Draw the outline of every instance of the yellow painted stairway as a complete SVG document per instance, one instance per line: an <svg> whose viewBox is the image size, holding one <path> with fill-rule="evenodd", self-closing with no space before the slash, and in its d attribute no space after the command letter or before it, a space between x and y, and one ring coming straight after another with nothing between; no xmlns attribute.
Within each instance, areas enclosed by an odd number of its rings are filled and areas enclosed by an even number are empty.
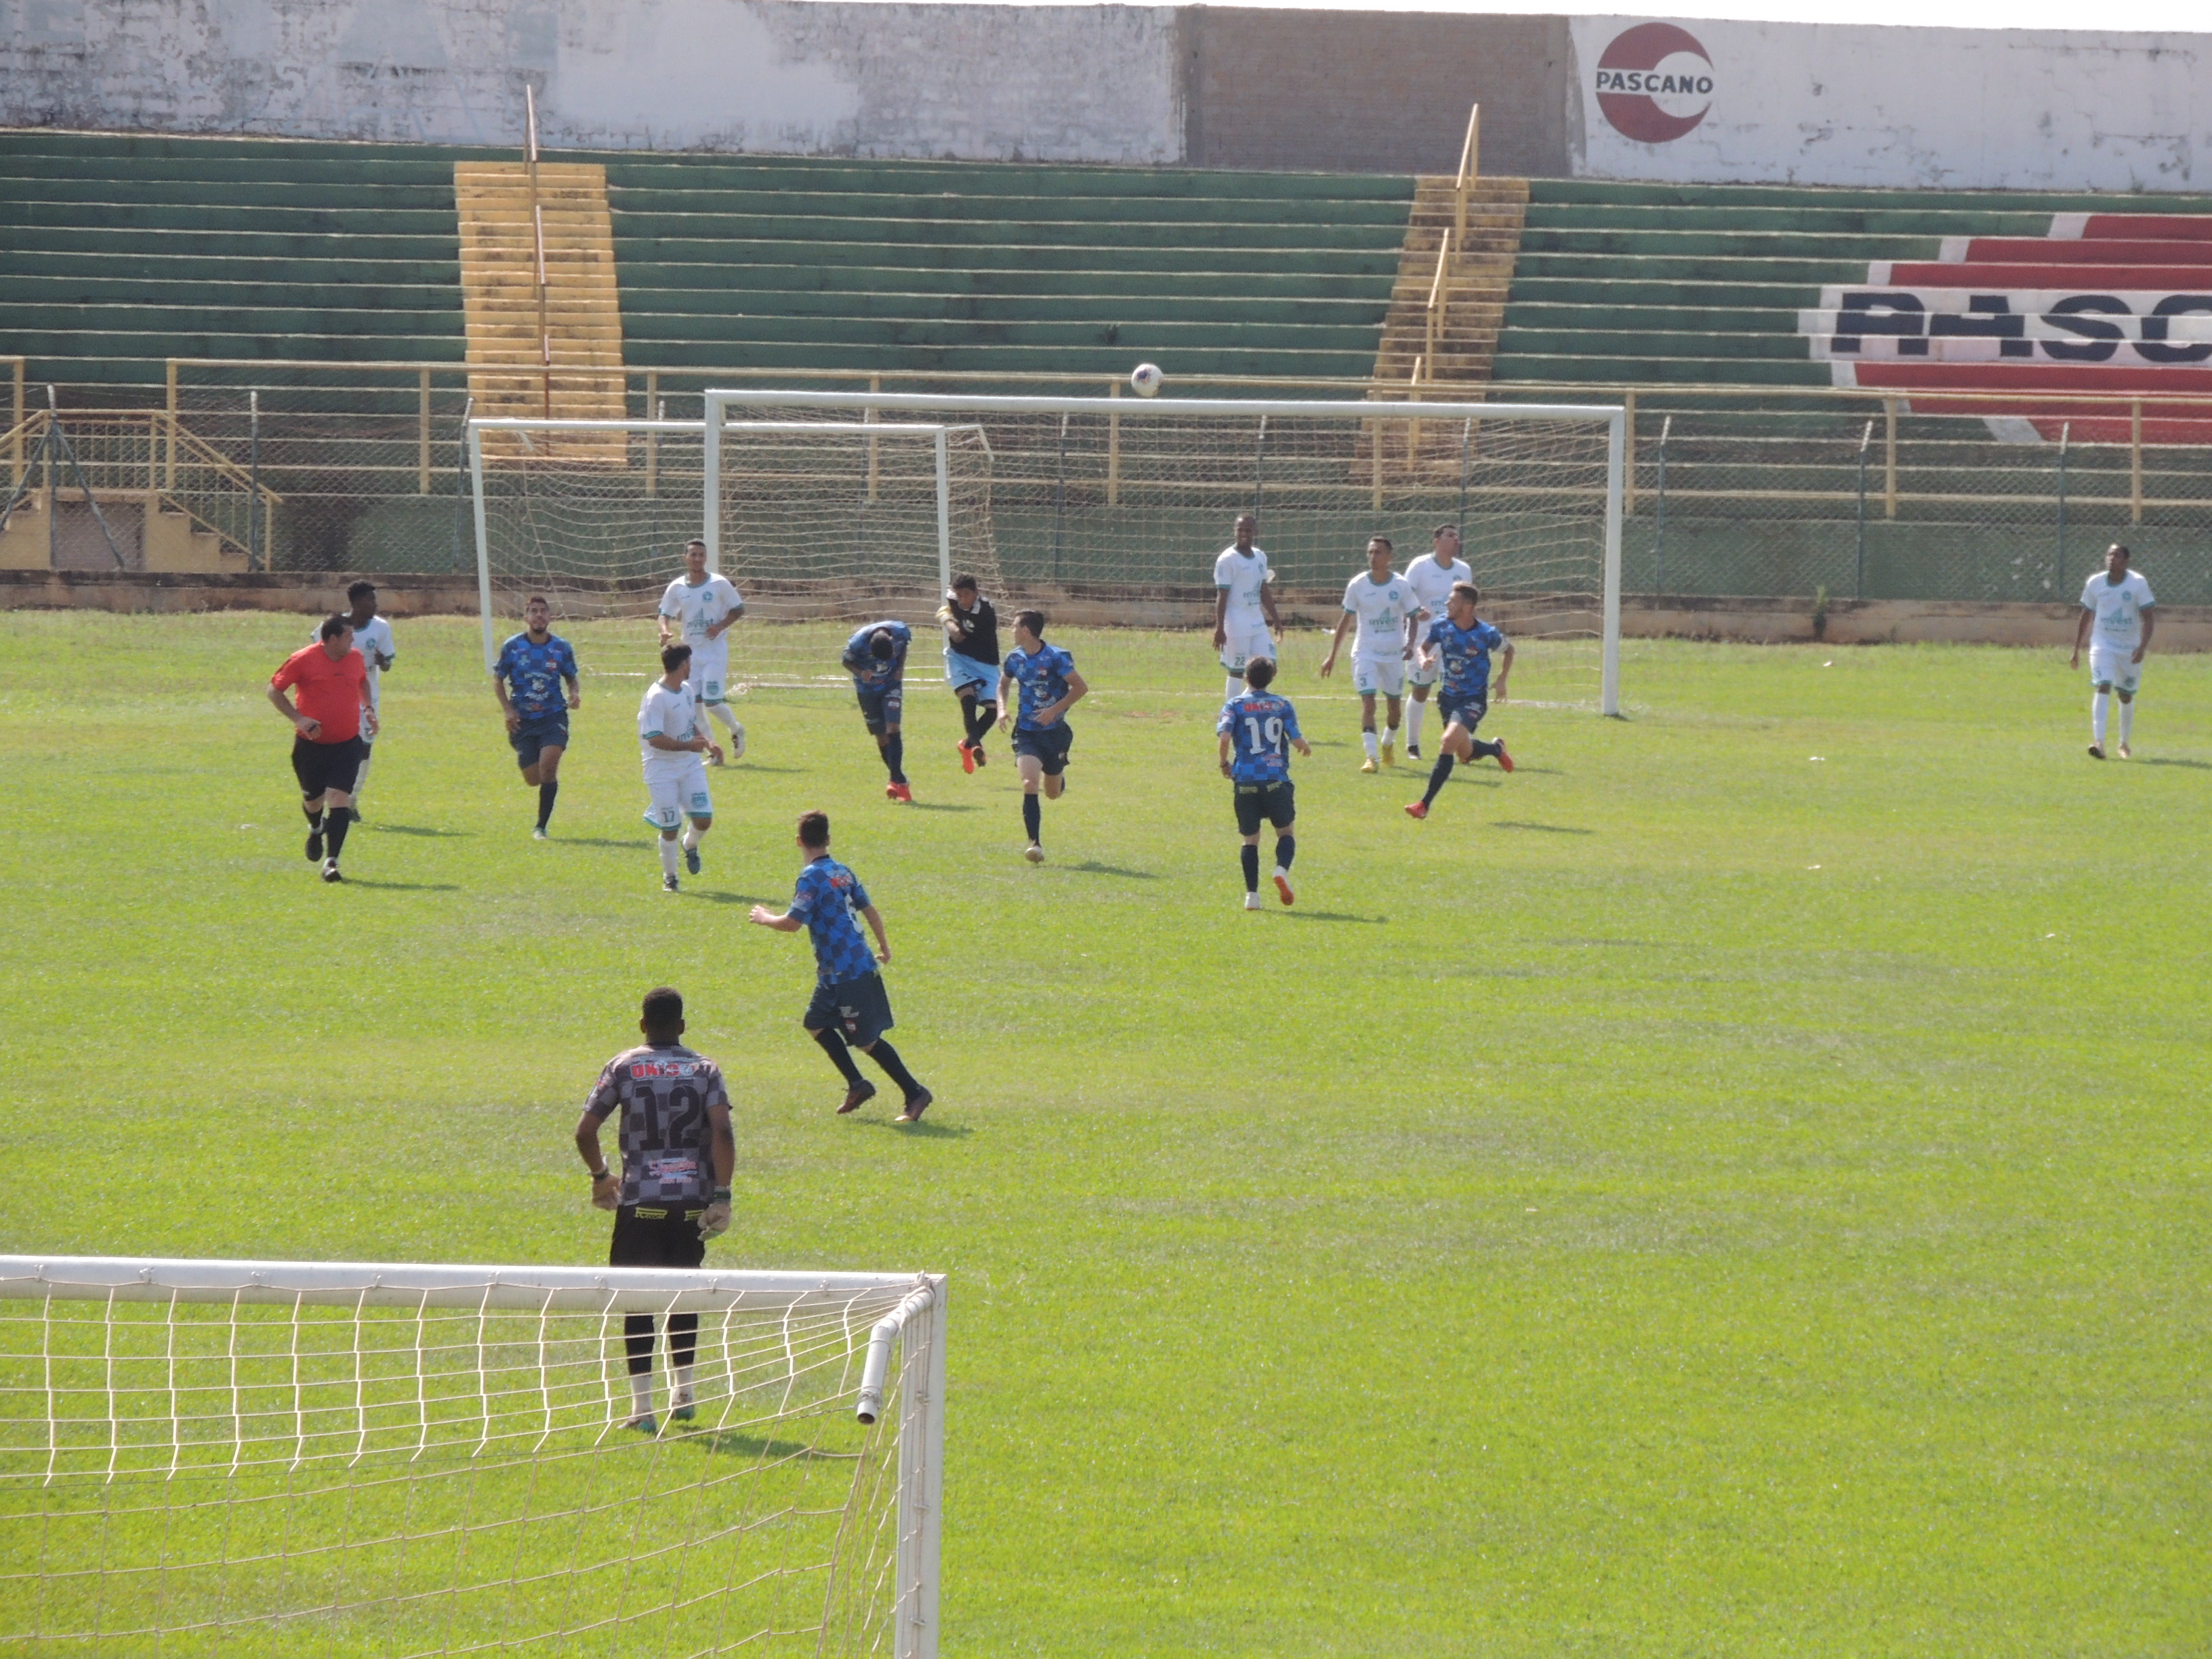
<svg viewBox="0 0 2212 1659"><path fill-rule="evenodd" d="M544 416L558 419L621 419L626 416L621 318L605 167L596 164L539 162L534 185L528 162L456 162L454 171L471 391L478 416ZM486 458L553 455L563 460L620 465L626 460L623 434L568 434L550 446L486 442ZM544 332L542 336L536 222L542 214L544 246Z"/></svg>
<svg viewBox="0 0 2212 1659"><path fill-rule="evenodd" d="M1437 282L1440 248L1456 221L1455 180L1447 175L1419 178L1374 372L1380 396L1402 396L1419 364L1421 381L1439 386L1435 396L1471 397L1490 377L1527 206L1529 188L1525 179L1481 178L1470 182L1463 242L1455 236L1440 286ZM1432 290L1440 301L1432 350L1429 313Z"/></svg>

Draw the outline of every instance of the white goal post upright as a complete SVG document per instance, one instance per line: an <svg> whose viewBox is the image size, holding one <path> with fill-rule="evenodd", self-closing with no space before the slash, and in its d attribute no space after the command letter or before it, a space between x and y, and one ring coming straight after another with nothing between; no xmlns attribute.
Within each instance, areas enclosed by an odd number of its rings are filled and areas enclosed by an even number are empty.
<svg viewBox="0 0 2212 1659"><path fill-rule="evenodd" d="M1167 611L1176 590L1211 589L1211 566L1235 512L1256 507L1277 578L1318 593L1356 570L1365 535L1388 532L1405 541L1401 560L1425 549L1431 521L1464 521L1467 550L1486 601L1501 605L1509 635L1571 654L1573 641L1598 642L1591 684L1575 700L1619 714L1621 544L1626 445L1625 412L1620 405L1161 398L1080 398L711 388L704 393L706 470L717 477L727 435L761 418L805 417L832 423L906 418L981 428L988 457L994 552L1011 590L1068 592L1072 583L1133 618ZM1534 669L1516 673L1516 682L1544 684Z"/></svg>
<svg viewBox="0 0 2212 1659"><path fill-rule="evenodd" d="M652 1650L708 1654L738 1647L936 1659L944 1433L945 1280L933 1275L0 1256L0 1647L60 1645L124 1653L444 1655L497 1647L563 1655L609 1651L629 1629ZM644 1316L661 1327L654 1362L662 1432L634 1430L625 1323ZM672 1328L696 1319L696 1416L668 1419Z"/></svg>

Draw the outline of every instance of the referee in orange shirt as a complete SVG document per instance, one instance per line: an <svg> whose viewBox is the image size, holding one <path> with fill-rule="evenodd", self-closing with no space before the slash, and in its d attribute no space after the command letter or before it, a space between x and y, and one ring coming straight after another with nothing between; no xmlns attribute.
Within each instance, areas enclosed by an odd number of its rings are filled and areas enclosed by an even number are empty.
<svg viewBox="0 0 2212 1659"><path fill-rule="evenodd" d="M370 705L365 661L353 644L354 630L345 614L330 615L320 626L319 640L289 656L271 678L267 695L271 704L294 724L296 734L291 763L302 794L302 810L310 827L305 854L311 862L320 859L324 882L340 882L339 858L351 817L351 789L368 751L362 732L375 736L377 717ZM298 707L285 693L296 689Z"/></svg>

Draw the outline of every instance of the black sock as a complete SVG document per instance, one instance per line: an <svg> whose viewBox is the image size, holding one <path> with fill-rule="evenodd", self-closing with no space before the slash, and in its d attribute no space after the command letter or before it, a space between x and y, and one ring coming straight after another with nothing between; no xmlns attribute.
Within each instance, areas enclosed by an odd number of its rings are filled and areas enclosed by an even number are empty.
<svg viewBox="0 0 2212 1659"><path fill-rule="evenodd" d="M1256 846L1246 845L1240 848L1240 860L1245 887L1248 893L1256 892L1259 880L1259 850Z"/></svg>
<svg viewBox="0 0 2212 1659"><path fill-rule="evenodd" d="M326 856L334 861L340 856L351 818L350 810L347 808L331 808L326 815Z"/></svg>
<svg viewBox="0 0 2212 1659"><path fill-rule="evenodd" d="M893 733L889 736L884 743L883 752L891 782L902 785L907 781L902 769L903 741L902 733Z"/></svg>
<svg viewBox="0 0 2212 1659"><path fill-rule="evenodd" d="M319 834L323 828L324 814L323 809L319 807L311 809L303 805L301 809L312 832Z"/></svg>
<svg viewBox="0 0 2212 1659"><path fill-rule="evenodd" d="M628 1373L634 1377L651 1374L653 1352L655 1340L655 1322L652 1315L632 1314L624 1316L624 1342Z"/></svg>
<svg viewBox="0 0 2212 1659"><path fill-rule="evenodd" d="M842 1033L833 1027L827 1027L811 1034L849 1085L857 1086L865 1079L852 1059L848 1047Z"/></svg>
<svg viewBox="0 0 2212 1659"><path fill-rule="evenodd" d="M1501 750L1503 745L1498 742L1470 738L1472 748L1474 756L1494 758Z"/></svg>
<svg viewBox="0 0 2212 1659"><path fill-rule="evenodd" d="M539 802L537 824L539 829L546 829L552 815L559 788L558 781L549 781L539 784Z"/></svg>
<svg viewBox="0 0 2212 1659"><path fill-rule="evenodd" d="M1033 793L1024 793L1022 811L1024 824L1032 843L1041 843L1041 805L1039 795Z"/></svg>
<svg viewBox="0 0 2212 1659"><path fill-rule="evenodd" d="M921 1091L921 1086L904 1065L896 1051L888 1041L879 1040L866 1053L880 1066L908 1099Z"/></svg>
<svg viewBox="0 0 2212 1659"><path fill-rule="evenodd" d="M971 745L979 748L997 721L997 706L994 702L978 700L974 706L974 714L970 728Z"/></svg>
<svg viewBox="0 0 2212 1659"><path fill-rule="evenodd" d="M1297 848L1295 836L1286 833L1279 836L1276 844L1276 867L1286 872L1290 869L1295 858Z"/></svg>
<svg viewBox="0 0 2212 1659"><path fill-rule="evenodd" d="M1432 769L1431 775L1423 798L1424 805L1431 804L1448 780L1455 763L1455 758L1449 752L1440 755Z"/></svg>

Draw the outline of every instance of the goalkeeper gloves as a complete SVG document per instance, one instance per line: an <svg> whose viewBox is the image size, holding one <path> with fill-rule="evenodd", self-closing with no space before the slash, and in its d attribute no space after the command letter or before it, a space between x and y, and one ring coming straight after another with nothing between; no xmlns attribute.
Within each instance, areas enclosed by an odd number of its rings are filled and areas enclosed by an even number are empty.
<svg viewBox="0 0 2212 1659"><path fill-rule="evenodd" d="M702 1240L714 1238L726 1231L732 1221L732 1205L728 1188L718 1189L709 1205L701 1215L698 1224Z"/></svg>

